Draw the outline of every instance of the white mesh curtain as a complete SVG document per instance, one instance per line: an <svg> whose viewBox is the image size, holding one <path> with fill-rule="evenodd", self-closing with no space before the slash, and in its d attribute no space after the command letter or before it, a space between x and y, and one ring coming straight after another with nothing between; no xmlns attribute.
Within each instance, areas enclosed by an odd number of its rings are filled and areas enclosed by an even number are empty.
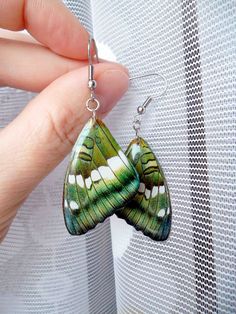
<svg viewBox="0 0 236 314"><path fill-rule="evenodd" d="M142 125L142 134L154 150L163 167L169 183L173 209L173 223L171 236L168 241L161 243L153 242L122 221L113 217L84 236L72 238L65 230L61 207L61 196L66 160L38 186L20 210L6 238L0 248L0 314L24 313L119 314L214 313L236 313L236 260L235 157L236 63L236 5L234 0L215 1L191 0L146 0L91 0L64 1L100 43L104 43L113 52L117 60L128 66L132 75L155 71L164 75L168 82L168 90L164 97L150 105ZM129 92L107 118L107 123L113 134L124 149L133 137L132 118L137 106L149 95L161 90L161 81L149 79L134 82ZM13 119L33 95L19 90L0 88L0 126L3 127Z"/></svg>

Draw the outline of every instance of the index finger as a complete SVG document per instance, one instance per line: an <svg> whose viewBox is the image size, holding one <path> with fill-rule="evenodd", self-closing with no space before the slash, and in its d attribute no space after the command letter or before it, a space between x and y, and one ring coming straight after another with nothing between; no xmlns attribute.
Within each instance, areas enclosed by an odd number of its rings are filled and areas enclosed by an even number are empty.
<svg viewBox="0 0 236 314"><path fill-rule="evenodd" d="M56 53L70 58L81 59L79 60L87 59L87 46L89 35L88 33L78 20L61 1L57 0L0 0L0 27L11 30L17 31L27 29L28 31L33 37Z"/></svg>

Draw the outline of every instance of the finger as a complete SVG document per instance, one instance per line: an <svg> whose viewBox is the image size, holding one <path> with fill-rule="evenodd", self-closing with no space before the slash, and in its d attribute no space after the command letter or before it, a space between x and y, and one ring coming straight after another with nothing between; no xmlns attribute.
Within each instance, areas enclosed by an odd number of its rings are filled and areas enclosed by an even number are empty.
<svg viewBox="0 0 236 314"><path fill-rule="evenodd" d="M85 102L89 96L87 85L87 67L85 67L66 74L55 81L33 100L13 122L0 132L0 143L2 154L0 154L1 173L0 180L0 223L3 217L9 217L9 211L14 216L16 209L38 183L45 176L67 155L75 141L83 126L91 115L85 108ZM95 78L97 82L96 94L101 103L101 109L97 116L103 117L114 105L127 89L129 80L126 72L121 65L108 64L98 64L95 68Z"/></svg>
<svg viewBox="0 0 236 314"><path fill-rule="evenodd" d="M54 53L46 47L28 42L24 42L0 38L0 59L5 61L1 63L0 70L0 86L7 86L32 91L36 92L40 91L47 86L58 77L76 68L81 67L86 65L86 61L78 61L60 56Z"/></svg>
<svg viewBox="0 0 236 314"><path fill-rule="evenodd" d="M87 59L87 52L88 34L84 27L80 23L78 19L67 9L61 1L57 0L29 0L31 1L23 0L8 0L6 1L0 1L0 27L7 29L16 31L17 30L27 29L32 36L58 54L68 57L78 59Z"/></svg>
<svg viewBox="0 0 236 314"><path fill-rule="evenodd" d="M24 41L19 41L0 38L0 60L4 60L0 68L0 86L7 86L21 89L35 92L39 92L60 76L76 68L80 68L86 65L87 61L78 61L59 56L44 46ZM104 60L99 60L102 62L108 62Z"/></svg>

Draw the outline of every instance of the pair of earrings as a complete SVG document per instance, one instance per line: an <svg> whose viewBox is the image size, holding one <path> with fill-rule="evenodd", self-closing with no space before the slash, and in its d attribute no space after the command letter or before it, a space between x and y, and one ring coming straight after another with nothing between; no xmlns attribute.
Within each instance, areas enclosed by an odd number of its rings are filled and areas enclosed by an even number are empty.
<svg viewBox="0 0 236 314"><path fill-rule="evenodd" d="M141 118L152 98L148 98L143 105L138 107L138 113L135 117L133 127L136 133L136 138L132 140L124 154L120 147L103 122L96 117L96 112L100 105L94 94L96 82L93 78L93 66L91 52L91 44L93 43L98 63L98 55L94 39L90 38L88 46L89 66L89 77L88 86L91 92L91 96L86 103L87 109L92 112L92 116L81 132L73 148L65 177L63 196L63 210L66 227L71 235L82 235L115 213L118 217L123 219L152 239L158 241L166 240L170 232L171 224L171 205L169 192L166 180L160 165L151 149L145 140L139 136Z"/></svg>

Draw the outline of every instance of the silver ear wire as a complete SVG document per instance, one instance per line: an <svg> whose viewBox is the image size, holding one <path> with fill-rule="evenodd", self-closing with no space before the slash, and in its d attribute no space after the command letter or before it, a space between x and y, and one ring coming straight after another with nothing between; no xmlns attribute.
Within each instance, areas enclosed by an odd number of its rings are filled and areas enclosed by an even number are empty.
<svg viewBox="0 0 236 314"><path fill-rule="evenodd" d="M146 111L147 106L148 106L153 99L155 99L159 98L165 94L167 89L167 81L165 77L157 73L147 73L149 74L139 75L141 76L136 76L129 78L130 81L135 79L152 76L153 75L161 77L164 81L164 90L159 94L153 96L149 96L142 105L141 105L137 107L137 113L139 113L134 116L133 125L133 129L135 130L137 139L139 137L139 133L141 126L141 117Z"/></svg>
<svg viewBox="0 0 236 314"><path fill-rule="evenodd" d="M95 51L96 62L99 63L98 52L95 40L94 38L90 36L88 43L88 63L89 61L88 70L88 87L90 90L91 94L90 98L86 101L86 105L87 109L93 113L93 118L95 118L95 114L98 109L99 109L100 105L99 101L95 98L94 93L94 91L97 85L96 81L94 78L94 67L93 62L94 56L91 51L92 51L92 44ZM95 106L91 107L91 103L95 104Z"/></svg>
<svg viewBox="0 0 236 314"><path fill-rule="evenodd" d="M93 62L94 54L93 56L91 52L92 48L92 43L95 51L96 60L98 64L99 63L98 52L95 40L93 37L90 37L88 43L88 56L89 66L88 71L89 69L88 76L88 86L91 91L92 92L96 87L96 82L94 79L94 69Z"/></svg>
<svg viewBox="0 0 236 314"><path fill-rule="evenodd" d="M130 77L129 79L130 81L141 78L152 76L158 76L162 78L164 82L164 87L163 91L159 94L153 95L148 97L148 98L155 99L159 98L165 94L167 89L167 81L165 77L158 73L146 73L148 74L144 74L139 76ZM149 103L145 106L147 107L147 106L151 101L150 99Z"/></svg>
<svg viewBox="0 0 236 314"><path fill-rule="evenodd" d="M93 56L91 53L91 46L93 43L93 45L95 52L96 59L97 63L99 63L98 52L95 39L91 36L90 37L88 43L88 58L89 64L92 64Z"/></svg>

